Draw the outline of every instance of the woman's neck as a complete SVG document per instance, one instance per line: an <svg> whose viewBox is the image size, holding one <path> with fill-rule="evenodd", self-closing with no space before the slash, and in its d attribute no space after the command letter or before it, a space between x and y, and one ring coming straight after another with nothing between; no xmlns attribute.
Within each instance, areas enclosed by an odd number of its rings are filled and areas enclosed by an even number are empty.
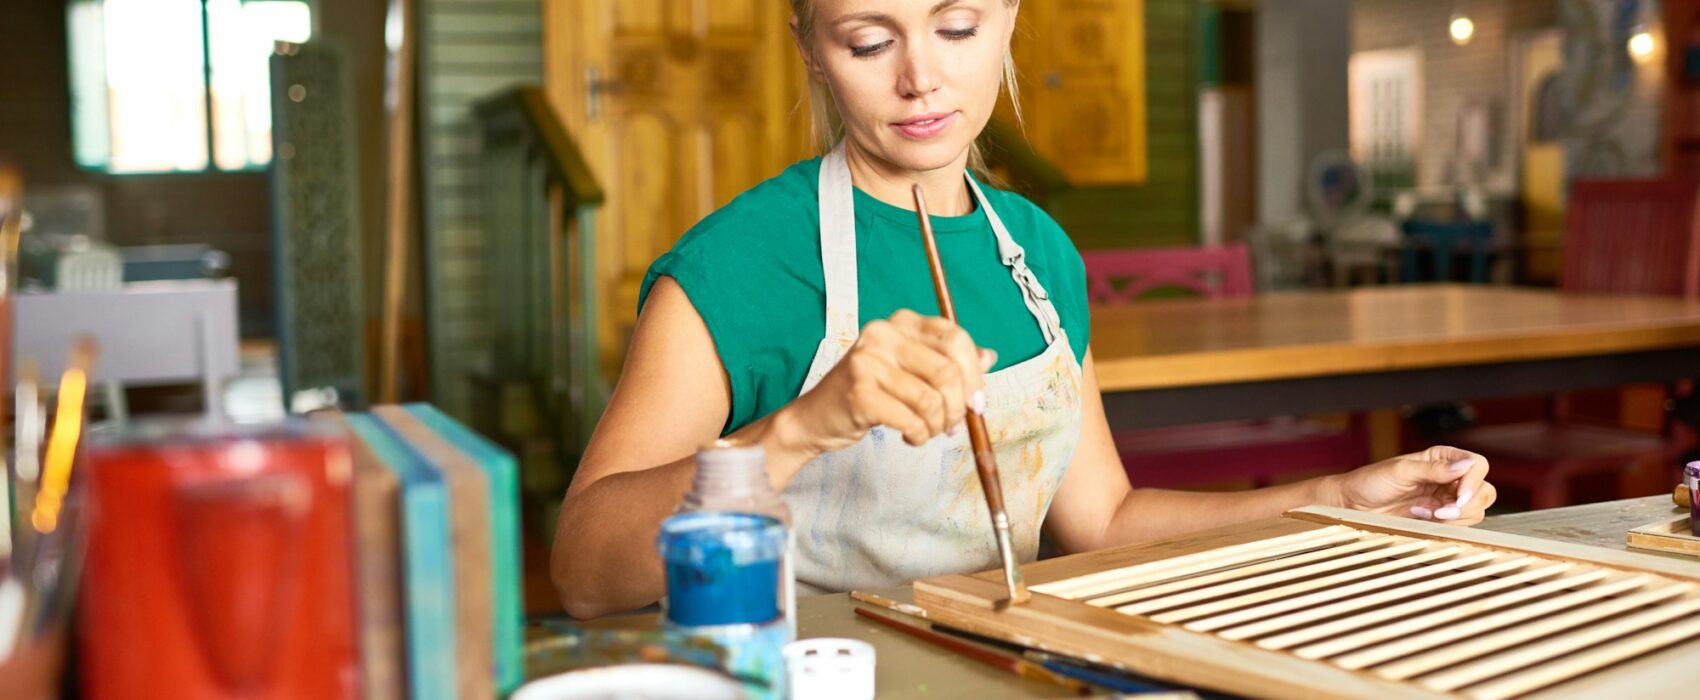
<svg viewBox="0 0 1700 700"><path fill-rule="evenodd" d="M911 186L918 184L922 185L930 215L959 216L973 212L973 202L965 181L967 151L950 165L930 171L918 171L904 170L864 153L853 140L847 138L845 144L846 158L854 185L880 201L908 210L915 210Z"/></svg>

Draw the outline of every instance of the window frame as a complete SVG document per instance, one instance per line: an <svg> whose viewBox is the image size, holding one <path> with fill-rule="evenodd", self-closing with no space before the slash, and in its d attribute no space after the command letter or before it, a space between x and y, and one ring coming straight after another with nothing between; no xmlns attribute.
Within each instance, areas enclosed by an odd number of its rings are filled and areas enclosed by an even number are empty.
<svg viewBox="0 0 1700 700"><path fill-rule="evenodd" d="M214 176L228 174L238 175L268 172L277 155L273 152L264 163L255 163L250 159L243 167L227 168L218 166L214 112L212 30L208 5L211 0L197 0L200 14L200 38L202 94L201 104L206 160L204 167L196 169L113 170L110 150L112 123L110 112L100 121L107 132L105 136L108 146L105 163L93 164L84 162L78 151L78 135L81 130L76 108L79 95L74 66L76 50L79 46L68 14L79 0L67 0L65 4L67 16L66 31L68 90L72 105L69 121L71 159L76 169L93 174L114 177L151 176ZM308 6L311 37L318 37L320 17L318 0L292 0ZM272 96L269 88L266 96L269 105ZM245 5L250 0L237 0Z"/></svg>

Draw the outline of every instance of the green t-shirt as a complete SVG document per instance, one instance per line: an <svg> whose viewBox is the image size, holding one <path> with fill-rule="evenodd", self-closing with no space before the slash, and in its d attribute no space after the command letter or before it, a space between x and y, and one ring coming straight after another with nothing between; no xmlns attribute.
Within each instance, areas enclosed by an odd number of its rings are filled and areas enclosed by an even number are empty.
<svg viewBox="0 0 1700 700"><path fill-rule="evenodd" d="M706 324L730 380L732 405L724 433L730 433L777 410L798 396L825 330L825 287L819 235L818 182L820 158L800 162L746 192L699 222L649 268L640 292L640 309L658 276L674 277ZM982 209L963 216L933 218L934 229L960 323L978 345L998 352L998 370L1040 354L1046 348L1043 335L997 251L996 241ZM914 211L889 205L857 189L854 193L860 324L886 318L904 307L929 316L939 312ZM1026 262L1051 297L1078 362L1084 357L1089 332L1083 263L1074 245L1051 217L1020 195L983 186L987 199L1026 254Z"/></svg>

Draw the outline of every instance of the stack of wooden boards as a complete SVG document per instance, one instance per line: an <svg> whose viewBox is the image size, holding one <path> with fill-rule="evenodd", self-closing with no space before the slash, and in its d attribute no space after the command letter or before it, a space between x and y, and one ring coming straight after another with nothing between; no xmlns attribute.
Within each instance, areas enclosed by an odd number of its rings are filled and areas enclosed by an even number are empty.
<svg viewBox="0 0 1700 700"><path fill-rule="evenodd" d="M353 459L355 532L365 697L371 698L492 698L515 690L524 680L518 469L514 456L429 405L378 406L368 414L324 414L317 419L340 423L349 434Z"/></svg>
<svg viewBox="0 0 1700 700"><path fill-rule="evenodd" d="M1493 700L1521 697L1687 697L1693 695L1693 660L1700 655L1700 563L1317 506L1291 512L1285 517L1214 530L1182 538L1054 559L1023 567L1034 597L1028 604L995 609L1005 594L999 572L939 577L916 582L915 600L935 622L1066 655L1116 665L1158 678L1255 697L1302 698L1465 698Z"/></svg>

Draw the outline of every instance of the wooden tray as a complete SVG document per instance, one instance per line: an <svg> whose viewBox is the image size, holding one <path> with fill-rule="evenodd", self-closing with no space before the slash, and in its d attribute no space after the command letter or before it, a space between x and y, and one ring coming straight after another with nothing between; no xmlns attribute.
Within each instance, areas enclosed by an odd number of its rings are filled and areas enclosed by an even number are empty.
<svg viewBox="0 0 1700 700"><path fill-rule="evenodd" d="M1696 537L1691 531L1691 517L1685 514L1670 519L1631 530L1627 535L1627 546L1634 548L1690 555L1700 555L1700 537Z"/></svg>
<svg viewBox="0 0 1700 700"><path fill-rule="evenodd" d="M1330 508L1314 507L1289 512L1286 516L1179 538L1059 558L1022 567L1034 594L1032 602L997 612L992 605L1005 594L998 572L938 577L915 582L915 600L935 622L1046 650L1110 664L1156 678L1255 697L1288 698L1415 698L1684 697L1693 692L1693 668L1700 655L1700 563Z"/></svg>

